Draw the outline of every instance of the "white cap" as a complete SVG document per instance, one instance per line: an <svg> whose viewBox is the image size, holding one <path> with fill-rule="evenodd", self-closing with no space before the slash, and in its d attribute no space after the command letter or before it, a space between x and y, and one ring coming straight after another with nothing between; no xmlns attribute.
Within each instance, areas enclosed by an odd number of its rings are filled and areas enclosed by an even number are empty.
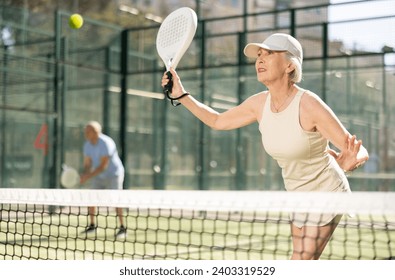
<svg viewBox="0 0 395 280"><path fill-rule="evenodd" d="M299 59L301 64L303 60L303 52L301 44L293 37L287 34L281 33L276 33L271 35L263 41L263 43L248 43L244 49L244 54L248 57L253 58L257 58L259 49L263 48L263 49L275 51L287 51L295 56Z"/></svg>

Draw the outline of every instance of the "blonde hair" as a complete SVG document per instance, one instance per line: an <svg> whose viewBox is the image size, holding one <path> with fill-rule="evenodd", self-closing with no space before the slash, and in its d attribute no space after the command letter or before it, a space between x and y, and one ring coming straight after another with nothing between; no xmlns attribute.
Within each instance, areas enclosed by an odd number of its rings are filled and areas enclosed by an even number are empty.
<svg viewBox="0 0 395 280"><path fill-rule="evenodd" d="M91 127L93 128L95 132L100 133L102 132L102 127L100 123L96 121L89 121L86 126L87 127Z"/></svg>
<svg viewBox="0 0 395 280"><path fill-rule="evenodd" d="M289 52L288 51L286 56L289 61L293 64L295 68L294 69L290 74L289 72L289 77L292 83L297 83L301 82L302 78L302 62L295 56Z"/></svg>

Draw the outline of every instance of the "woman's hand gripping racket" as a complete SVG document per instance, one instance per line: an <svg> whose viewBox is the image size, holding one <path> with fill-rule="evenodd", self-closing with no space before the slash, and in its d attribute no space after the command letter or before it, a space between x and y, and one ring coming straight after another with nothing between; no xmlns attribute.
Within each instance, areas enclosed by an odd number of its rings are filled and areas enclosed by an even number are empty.
<svg viewBox="0 0 395 280"><path fill-rule="evenodd" d="M174 107L181 103L175 101L188 94L184 94L178 97L171 97L172 89L173 85L171 72L170 74L169 70L171 66L174 70L176 68L179 62L191 43L195 34L197 27L197 15L192 9L185 7L176 10L169 14L162 23L159 29L156 40L156 45L158 53L165 65L169 82L164 88L164 93Z"/></svg>
<svg viewBox="0 0 395 280"><path fill-rule="evenodd" d="M62 170L60 181L61 185L65 188L76 188L80 183L80 177L79 173L75 169L64 164L63 163Z"/></svg>

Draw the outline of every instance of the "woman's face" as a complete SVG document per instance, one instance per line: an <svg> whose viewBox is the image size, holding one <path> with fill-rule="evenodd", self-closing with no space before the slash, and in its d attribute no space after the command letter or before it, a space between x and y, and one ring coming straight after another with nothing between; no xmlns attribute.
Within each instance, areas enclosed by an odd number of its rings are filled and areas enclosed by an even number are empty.
<svg viewBox="0 0 395 280"><path fill-rule="evenodd" d="M281 79L288 78L288 73L289 73L288 69L290 66L290 62L286 58L286 52L282 51L274 51L263 49L258 50L258 56L255 65L257 74L257 78L259 82L261 82L266 85L269 85L274 82Z"/></svg>

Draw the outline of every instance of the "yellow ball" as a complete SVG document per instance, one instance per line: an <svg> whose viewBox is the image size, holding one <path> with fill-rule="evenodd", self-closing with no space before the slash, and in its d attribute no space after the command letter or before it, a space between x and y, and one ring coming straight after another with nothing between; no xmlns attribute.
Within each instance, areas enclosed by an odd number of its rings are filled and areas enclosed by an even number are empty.
<svg viewBox="0 0 395 280"><path fill-rule="evenodd" d="M83 19L81 15L77 14L72 14L69 19L69 23L70 27L74 29L78 29L82 27L83 23Z"/></svg>

